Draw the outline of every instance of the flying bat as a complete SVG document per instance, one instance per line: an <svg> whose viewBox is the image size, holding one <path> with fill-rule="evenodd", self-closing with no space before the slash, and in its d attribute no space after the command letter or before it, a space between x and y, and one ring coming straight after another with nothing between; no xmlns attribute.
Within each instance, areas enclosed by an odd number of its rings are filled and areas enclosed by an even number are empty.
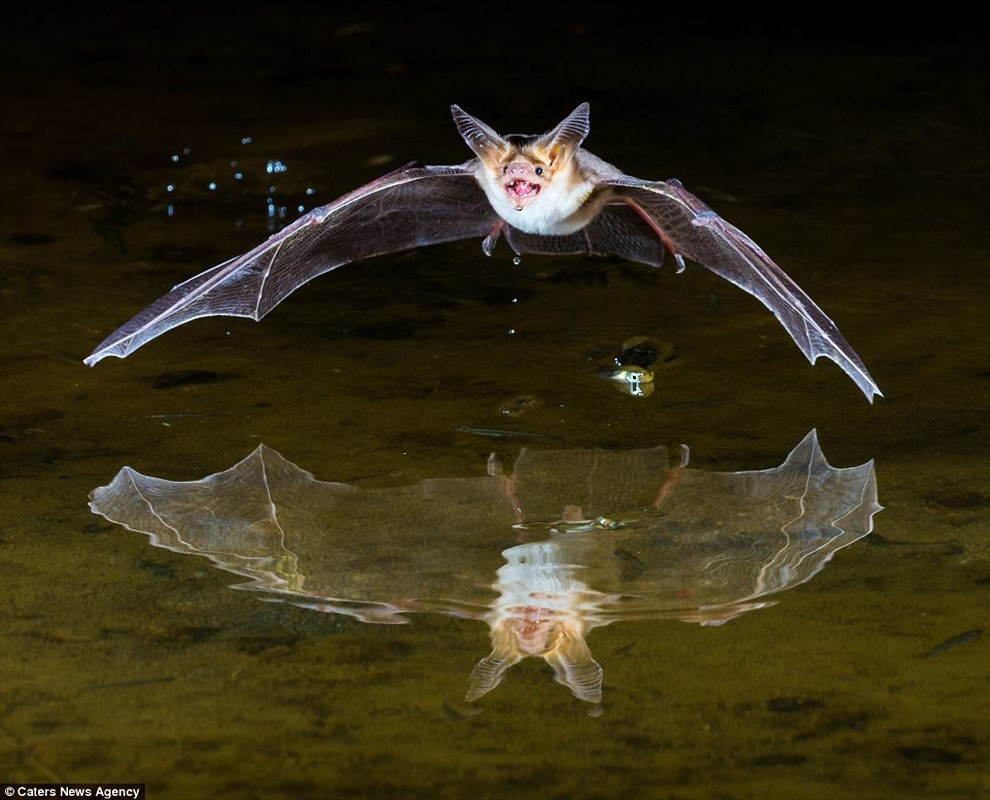
<svg viewBox="0 0 990 800"><path fill-rule="evenodd" d="M319 275L360 259L443 242L482 237L482 251L489 257L502 237L516 254L615 256L659 268L669 252L681 273L690 258L756 297L777 317L812 365L820 355L837 362L871 402L881 391L868 370L829 317L808 296L751 238L724 220L676 180L649 181L631 177L581 147L590 130L589 105L583 102L553 129L541 135L501 134L454 104L451 109L456 128L476 157L458 166L425 166L414 161L324 206L313 209L251 251L220 264L180 284L111 334L84 362L91 366L107 356L123 357L172 328L201 316L240 316L260 320L289 294Z"/></svg>

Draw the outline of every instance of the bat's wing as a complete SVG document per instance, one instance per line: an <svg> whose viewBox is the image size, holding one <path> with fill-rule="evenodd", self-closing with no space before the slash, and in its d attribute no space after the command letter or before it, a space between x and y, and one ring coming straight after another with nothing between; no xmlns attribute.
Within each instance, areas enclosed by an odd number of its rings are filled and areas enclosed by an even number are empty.
<svg viewBox="0 0 990 800"><path fill-rule="evenodd" d="M251 251L212 268L180 284L110 335L84 362L91 366L107 356L123 357L172 328L196 318L221 315L247 317L258 321L297 288L319 275L356 260L425 245L487 235L498 219L470 171L464 166L422 166L411 163L324 206L312 210Z"/></svg>
<svg viewBox="0 0 990 800"><path fill-rule="evenodd" d="M600 187L614 198L615 204L606 206L587 227L573 234L557 237L536 237L514 230L506 231L509 240L519 253L563 254L568 253L610 254L656 266L662 263L665 249L672 253L681 267L685 257L695 261L756 297L776 316L812 364L820 355L835 361L851 378L871 402L881 391L863 363L831 320L788 275L775 264L763 250L744 233L721 218L700 200L683 188L679 181L649 182L627 176L601 182Z"/></svg>

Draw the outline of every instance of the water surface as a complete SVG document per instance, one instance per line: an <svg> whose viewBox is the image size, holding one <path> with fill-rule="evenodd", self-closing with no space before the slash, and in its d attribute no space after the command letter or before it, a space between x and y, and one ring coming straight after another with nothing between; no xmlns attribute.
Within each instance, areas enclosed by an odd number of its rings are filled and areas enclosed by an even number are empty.
<svg viewBox="0 0 990 800"><path fill-rule="evenodd" d="M26 13L3 21L2 395L0 399L4 655L0 663L0 777L7 781L146 781L149 797L406 797L571 796L967 798L989 790L987 637L967 633L986 628L990 513L988 394L987 62L983 42L818 35L767 23L733 31L692 19L657 32L606 18L577 19L562 27L463 37L469 17L242 4L205 15L177 9ZM204 562L164 551L88 512L87 495L125 466L172 480L194 480L229 467L263 443L325 480L380 488L481 475L493 449L505 464L541 439L484 438L457 427L508 428L584 448L690 447L694 468L728 471L774 467L812 427L833 466L875 461L882 511L871 536L840 552L819 576L764 608L714 628L661 619L595 629L588 642L606 671L601 715L593 716L536 659L522 663L477 704L463 702L471 667L491 647L483 624L425 613L406 626L381 626L259 600ZM607 260L483 257L479 241L410 252L339 270L302 289L259 324L229 318L192 322L120 361L80 362L106 334L180 280L253 246L284 222L409 160L457 164L469 156L447 116L453 101L502 130L544 131L584 99L593 104L589 149L641 177L677 178L759 242L837 322L885 391L873 407L830 361L811 367L759 303L693 264L683 275ZM628 397L594 375L630 336L648 336L673 348L650 398Z"/></svg>

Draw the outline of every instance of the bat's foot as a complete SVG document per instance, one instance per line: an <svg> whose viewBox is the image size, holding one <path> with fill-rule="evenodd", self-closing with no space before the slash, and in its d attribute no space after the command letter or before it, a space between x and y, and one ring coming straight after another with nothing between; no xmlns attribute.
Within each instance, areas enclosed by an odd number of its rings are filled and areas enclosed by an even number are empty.
<svg viewBox="0 0 990 800"><path fill-rule="evenodd" d="M490 257L493 253L497 242L505 225L504 221L500 219L492 226L488 236L482 241L482 248L485 255Z"/></svg>

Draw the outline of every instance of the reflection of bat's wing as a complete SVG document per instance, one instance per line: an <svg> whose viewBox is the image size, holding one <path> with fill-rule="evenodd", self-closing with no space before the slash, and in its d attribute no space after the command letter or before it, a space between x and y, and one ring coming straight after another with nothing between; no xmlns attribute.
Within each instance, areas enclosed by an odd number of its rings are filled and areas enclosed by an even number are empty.
<svg viewBox="0 0 990 800"><path fill-rule="evenodd" d="M497 218L472 174L462 166L422 166L410 164L350 193L328 205L312 210L248 253L221 264L179 284L108 337L84 362L91 366L107 356L124 357L147 342L177 326L196 318L211 316L240 316L259 320L293 291L317 276L358 259L415 248L424 245L488 235Z"/></svg>
<svg viewBox="0 0 990 800"><path fill-rule="evenodd" d="M584 253L617 256L656 266L662 263L665 249L673 253L682 267L684 257L693 260L756 297L776 316L812 364L820 355L831 359L845 371L872 403L873 396L882 394L866 367L831 320L788 275L783 272L756 243L744 233L724 220L675 180L654 182L624 176L603 181L599 185L611 194L617 204L606 206L586 228L568 236L542 237L507 230L507 236L517 252L555 254Z"/></svg>
<svg viewBox="0 0 990 800"><path fill-rule="evenodd" d="M121 469L110 484L95 489L90 496L90 510L132 530L149 535L152 545L178 553L208 558L216 567L247 579L236 588L260 592L269 600L279 600L376 623L401 623L413 610L427 610L412 601L416 597L450 598L444 609L457 616L469 616L486 611L493 593L485 584L501 561L499 553L512 539L513 512L504 490L507 479L501 475L473 478L440 478L388 489L361 489L349 484L321 481L262 444L235 466L195 481L171 481L142 474L128 466Z"/></svg>
<svg viewBox="0 0 990 800"><path fill-rule="evenodd" d="M468 701L493 690L510 667L529 656L542 656L579 700L601 702L602 670L584 639L592 629L624 620L672 619L714 626L775 602L772 596L812 579L837 551L868 535L879 510L873 461L843 470L830 467L812 430L778 468L718 474L681 466L669 470L664 448L613 453L593 450L521 452L509 477L490 460L487 478L433 478L404 486L371 489L321 481L263 445L231 468L196 481L179 482L146 476L124 466L110 484L92 491L90 510L120 525L147 534L154 546L210 559L216 567L247 579L234 587L260 592L263 598L379 624L401 624L413 613L435 612L488 623L494 649L473 669ZM524 537L511 527L514 519L540 517L566 510L556 523L525 525Z"/></svg>
<svg viewBox="0 0 990 800"><path fill-rule="evenodd" d="M812 579L837 551L868 535L879 509L873 461L849 469L830 467L812 430L778 468L718 473L683 467L668 468L664 448L620 452L522 450L509 477L492 470L487 477L430 479L406 486L371 488L321 481L263 445L231 468L196 481L178 482L143 475L125 466L111 483L91 492L91 511L148 536L156 547L209 559L219 568L248 579L237 587L260 592L266 597L379 623L403 621L408 613L428 611L491 621L523 619L516 631L533 646L534 623L566 618L593 627L618 620L676 618L713 625L768 602L765 598ZM522 544L513 522L521 516L525 520ZM543 607L545 615L525 616Z"/></svg>

